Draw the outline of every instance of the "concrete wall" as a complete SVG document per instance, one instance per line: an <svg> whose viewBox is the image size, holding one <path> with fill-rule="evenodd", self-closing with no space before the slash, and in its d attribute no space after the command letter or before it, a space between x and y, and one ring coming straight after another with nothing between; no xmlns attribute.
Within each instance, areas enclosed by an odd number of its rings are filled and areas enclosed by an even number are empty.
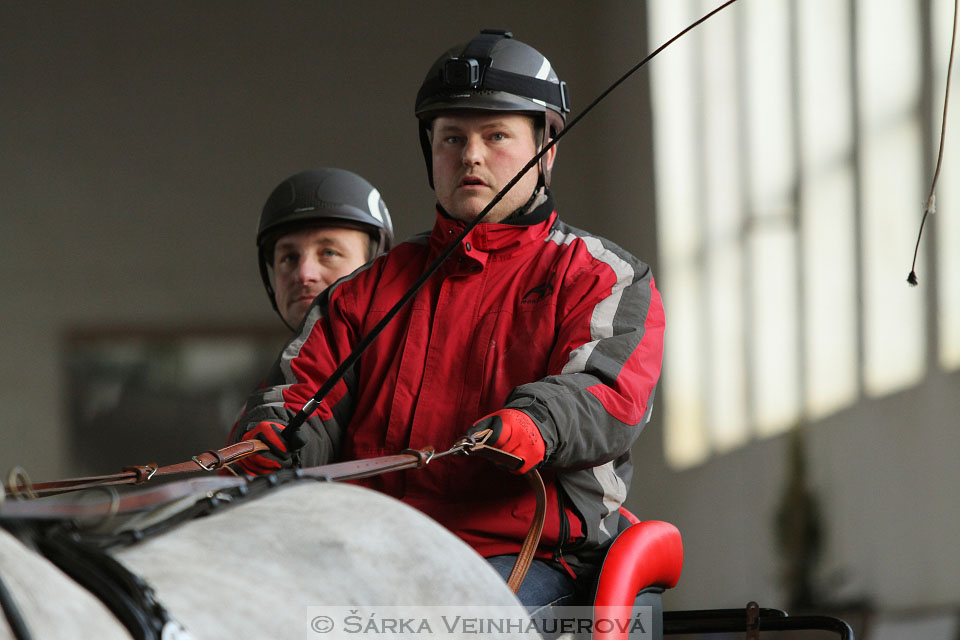
<svg viewBox="0 0 960 640"><path fill-rule="evenodd" d="M4 414L0 469L21 463L35 479L68 473L73 465L64 434L62 338L70 329L118 327L280 326L264 297L255 262L254 236L259 211L271 189L286 176L312 166L339 166L356 171L378 186L392 211L399 239L430 227L434 200L426 179L413 110L415 94L430 64L448 47L471 38L483 27L503 27L543 50L570 85L575 108L581 108L645 51L640 8L627 3L596 12L570 0L545 7L502 1L469 8L454 2L190 2L4 3L0 9L0 178L2 185L0 351L4 356L0 393ZM561 211L572 224L586 226L653 260L654 238L645 83L640 77L617 94L561 144L554 182Z"/></svg>

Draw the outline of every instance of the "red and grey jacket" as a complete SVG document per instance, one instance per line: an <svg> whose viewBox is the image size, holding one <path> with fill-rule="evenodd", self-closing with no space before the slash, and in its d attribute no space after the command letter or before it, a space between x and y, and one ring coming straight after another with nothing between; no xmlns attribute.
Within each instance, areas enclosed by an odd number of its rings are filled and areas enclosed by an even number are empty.
<svg viewBox="0 0 960 640"><path fill-rule="evenodd" d="M302 431L309 439L301 454L304 466L394 454L406 448L449 448L478 418L504 407L523 410L537 423L547 447L542 470L550 506L538 557L555 559L577 572L598 562L598 553L618 533L619 513L632 477L629 449L648 420L661 367L664 321L661 300L648 267L611 242L560 223L550 198L535 210L508 223L482 223L473 229L321 404ZM410 239L317 297L300 331L283 350L264 388L252 395L247 405L246 430L264 419L287 423L365 334L376 325L430 263L462 231L462 224L440 211L431 233ZM436 460L423 469L383 475L363 483L412 505L439 521L485 556L517 552L534 512L534 498L525 480L476 458L449 457Z"/></svg>

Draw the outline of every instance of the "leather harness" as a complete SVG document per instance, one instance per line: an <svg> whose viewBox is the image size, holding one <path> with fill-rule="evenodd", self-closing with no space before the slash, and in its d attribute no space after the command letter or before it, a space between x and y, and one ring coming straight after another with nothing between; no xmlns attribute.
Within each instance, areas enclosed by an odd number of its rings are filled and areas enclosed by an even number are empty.
<svg viewBox="0 0 960 640"><path fill-rule="evenodd" d="M249 440L194 456L188 461L162 467L155 463L125 467L120 473L31 484L22 472L11 475L10 486L5 488L4 496L16 499L0 501L0 518L50 520L96 518L107 520L115 516L147 511L203 491L207 493L235 488L242 489L251 481L244 477L197 478L181 482L169 482L147 490L120 494L115 487L119 485L139 485L152 480L179 474L202 472L212 473L224 469L232 470L229 465L245 457L268 450L267 445L259 440ZM449 450L438 453L431 447L405 450L397 455L341 462L289 472L296 478L307 478L324 481L347 481L405 469L422 468L434 459L455 454L481 457L508 469L516 469L523 463L522 459L484 443L490 434L489 429L457 441ZM507 581L508 588L517 593L533 560L543 529L546 507L546 493L543 481L536 469L524 474L536 496L535 514ZM81 501L51 497L59 494L97 488L107 489L107 496ZM51 496L42 500L24 499Z"/></svg>

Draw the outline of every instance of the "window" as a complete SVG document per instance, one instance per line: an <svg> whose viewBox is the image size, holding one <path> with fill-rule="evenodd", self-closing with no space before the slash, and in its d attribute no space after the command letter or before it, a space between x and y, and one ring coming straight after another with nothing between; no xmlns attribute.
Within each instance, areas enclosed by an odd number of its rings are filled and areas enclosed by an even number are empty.
<svg viewBox="0 0 960 640"><path fill-rule="evenodd" d="M667 459L674 467L688 467L753 439L780 433L802 421L819 419L865 397L884 395L919 383L930 366L960 368L960 187L956 178L960 161L948 152L960 148L960 122L951 130L937 193L938 214L928 225L917 267L921 287L909 288L906 278L936 156L953 5L949 0L871 2L867 0L740 0L669 48L651 64L661 268L658 277L669 316L663 382ZM654 47L715 6L716 0L655 0L648 4L649 40Z"/></svg>
<svg viewBox="0 0 960 640"><path fill-rule="evenodd" d="M264 377L288 335L272 328L220 327L122 330L76 328L67 332L64 341L67 416L70 425L71 445L80 474L113 473L128 465L158 462L161 466L186 461L198 453L226 446L230 429L239 416L248 395Z"/></svg>

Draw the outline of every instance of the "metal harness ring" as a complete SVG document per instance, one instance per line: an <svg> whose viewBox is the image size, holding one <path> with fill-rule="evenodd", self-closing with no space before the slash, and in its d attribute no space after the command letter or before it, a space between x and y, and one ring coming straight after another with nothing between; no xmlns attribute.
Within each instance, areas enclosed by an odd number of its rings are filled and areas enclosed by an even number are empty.
<svg viewBox="0 0 960 640"><path fill-rule="evenodd" d="M470 455L473 448L480 444L484 444L493 432L489 429L485 429L475 433L466 435L457 440L452 447L451 451L455 450L465 455Z"/></svg>
<svg viewBox="0 0 960 640"><path fill-rule="evenodd" d="M120 501L120 495L117 489L112 486L102 486L98 487L91 487L90 492L101 490L107 492L110 499L110 503L108 511L97 520L90 522L83 523L84 528L93 529L109 521L119 513Z"/></svg>
<svg viewBox="0 0 960 640"><path fill-rule="evenodd" d="M407 454L416 456L418 460L417 464L417 468L421 468L427 465L436 455L435 449L431 448L426 450L412 449L405 449L400 453Z"/></svg>
<svg viewBox="0 0 960 640"><path fill-rule="evenodd" d="M15 466L8 472L7 482L10 495L16 499L34 499L38 497L33 488L33 484L29 476L24 468L19 466Z"/></svg>
<svg viewBox="0 0 960 640"><path fill-rule="evenodd" d="M152 478L159 468L159 464L152 462L145 465L123 467L122 471L127 472L132 472L136 474L136 480L135 484L139 484L148 481Z"/></svg>

